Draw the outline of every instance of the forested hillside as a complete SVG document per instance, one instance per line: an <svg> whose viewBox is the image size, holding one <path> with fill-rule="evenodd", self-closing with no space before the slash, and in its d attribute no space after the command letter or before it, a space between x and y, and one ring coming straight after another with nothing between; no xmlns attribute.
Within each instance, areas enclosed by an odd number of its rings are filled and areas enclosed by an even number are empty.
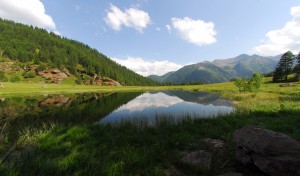
<svg viewBox="0 0 300 176"><path fill-rule="evenodd" d="M157 83L147 78L143 77L128 69L114 62L104 55L84 44L73 40L68 39L42 29L37 28L0 19L0 57L9 59L9 60L24 64L25 63L31 63L38 66L43 69L50 67L57 68L61 70L67 69L69 73L73 75L77 78L79 84L82 79L91 79L97 75L110 78L119 82L125 85L157 85Z"/></svg>
<svg viewBox="0 0 300 176"><path fill-rule="evenodd" d="M206 61L195 64L185 66L175 72L169 73L162 76L155 76L153 75L148 78L164 83L171 83L176 84L191 83L189 84L198 83L214 83L230 81L231 79L241 77L251 77L253 73L268 73L272 72L275 68L276 64L280 57L280 56L269 57L265 57L257 55L249 55L243 54L236 57L232 58L217 60L211 61L213 62Z"/></svg>

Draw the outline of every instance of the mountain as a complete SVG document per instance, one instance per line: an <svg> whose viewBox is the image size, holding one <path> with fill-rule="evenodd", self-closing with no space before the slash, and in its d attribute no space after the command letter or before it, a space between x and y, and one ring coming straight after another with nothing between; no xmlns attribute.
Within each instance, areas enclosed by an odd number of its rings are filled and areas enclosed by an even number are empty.
<svg viewBox="0 0 300 176"><path fill-rule="evenodd" d="M170 71L172 72L169 72L161 76L155 75L149 75L148 78L161 83L165 81L163 80L165 80L174 73L174 71Z"/></svg>
<svg viewBox="0 0 300 176"><path fill-rule="evenodd" d="M19 77L13 80L25 80L29 77L37 77L45 81L53 78L61 80L62 79L70 79L73 83L96 84L108 83L106 85L158 85L158 83L142 76L118 64L96 50L89 47L89 46L79 42L62 37L46 30L5 20L0 19L0 81L7 80L17 77Z"/></svg>
<svg viewBox="0 0 300 176"><path fill-rule="evenodd" d="M217 83L229 81L234 78L239 77L250 77L254 72L263 73L268 73L274 70L277 63L281 56L269 57L265 57L257 55L249 55L243 54L236 57L227 59L219 60L215 60L211 62L207 61L196 64L186 66L182 68L175 72L169 73L165 75L161 76L151 76L148 78L163 82L170 82L174 84L180 84L190 82Z"/></svg>

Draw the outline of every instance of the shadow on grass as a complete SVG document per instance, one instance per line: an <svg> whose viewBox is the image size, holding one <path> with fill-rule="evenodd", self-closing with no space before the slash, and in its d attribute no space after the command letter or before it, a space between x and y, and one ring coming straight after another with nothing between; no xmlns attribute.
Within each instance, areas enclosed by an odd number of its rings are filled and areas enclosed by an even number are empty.
<svg viewBox="0 0 300 176"><path fill-rule="evenodd" d="M300 111L282 111L277 113L256 112L245 115L235 115L214 119L186 120L177 124L171 124L163 122L155 127L146 127L140 128L132 124L123 124L118 126L106 125L89 125L57 126L50 130L44 132L36 138L32 137L22 148L9 158L9 160L0 166L0 173L7 175L164 175L169 168L175 168L181 173L188 175L217 175L229 172L244 172L245 175L257 175L261 174L256 171L250 170L245 170L235 159L233 154L232 133L243 126L249 124L257 125L280 132L286 133L299 140L300 140ZM180 152L185 151L194 151L202 149L207 150L213 154L213 159L211 169L204 169L198 166L191 166L184 163L180 160ZM221 138L228 142L229 146L223 153L212 151L205 146L201 139L208 137L213 138Z"/></svg>

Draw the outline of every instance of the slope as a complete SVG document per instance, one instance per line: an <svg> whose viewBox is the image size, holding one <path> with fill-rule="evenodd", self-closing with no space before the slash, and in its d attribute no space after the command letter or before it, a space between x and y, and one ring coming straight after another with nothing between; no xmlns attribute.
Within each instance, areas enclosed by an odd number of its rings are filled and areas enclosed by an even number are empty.
<svg viewBox="0 0 300 176"><path fill-rule="evenodd" d="M20 62L22 66L30 64L30 65L34 64L40 66L56 68L60 70L66 69L80 81L81 79L92 80L95 75L99 75L102 77L107 77L117 81L125 85L156 85L159 84L147 78L143 77L111 60L106 56L84 44L73 40L68 39L42 29L37 28L0 19L0 56L3 60L7 58L15 62Z"/></svg>
<svg viewBox="0 0 300 176"><path fill-rule="evenodd" d="M256 55L249 55L243 54L233 58L216 60L211 62L207 61L196 64L186 66L171 74L166 77L155 77L155 80L160 80L160 82L170 82L174 84L180 84L190 82L217 83L220 82L225 82L237 77L250 77L254 72L263 73L268 73L273 71L278 61L281 56L267 57ZM148 77L152 79L154 76Z"/></svg>

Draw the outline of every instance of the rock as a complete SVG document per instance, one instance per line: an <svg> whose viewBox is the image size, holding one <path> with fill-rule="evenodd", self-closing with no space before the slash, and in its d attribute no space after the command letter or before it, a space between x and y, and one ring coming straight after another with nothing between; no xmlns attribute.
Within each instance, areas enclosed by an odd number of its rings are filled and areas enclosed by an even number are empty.
<svg viewBox="0 0 300 176"><path fill-rule="evenodd" d="M68 77L68 76L65 72L58 70L60 69L55 68L53 69L45 70L38 72L38 75L46 79L52 81L50 82L58 84L61 83L63 79Z"/></svg>
<svg viewBox="0 0 300 176"><path fill-rule="evenodd" d="M278 86L283 87L295 87L295 84L289 83L283 83L285 84L281 84Z"/></svg>
<svg viewBox="0 0 300 176"><path fill-rule="evenodd" d="M56 68L49 71L53 74L57 74L62 72L58 69Z"/></svg>
<svg viewBox="0 0 300 176"><path fill-rule="evenodd" d="M0 83L0 88L5 88L5 86L4 85Z"/></svg>
<svg viewBox="0 0 300 176"><path fill-rule="evenodd" d="M225 141L221 139L216 139L207 138L203 139L203 141L208 148L212 150L223 151L225 148L226 150L227 145Z"/></svg>
<svg viewBox="0 0 300 176"><path fill-rule="evenodd" d="M14 63L12 62L2 62L0 65L0 70L5 72L8 71L14 71L13 66Z"/></svg>
<svg viewBox="0 0 300 176"><path fill-rule="evenodd" d="M200 151L188 152L183 152L182 155L182 161L189 164L196 165L210 169L212 157L211 154L202 150L198 150Z"/></svg>
<svg viewBox="0 0 300 176"><path fill-rule="evenodd" d="M218 175L221 176L243 176L243 174L239 173L225 173L227 174Z"/></svg>
<svg viewBox="0 0 300 176"><path fill-rule="evenodd" d="M267 174L273 176L300 176L300 143L285 134L276 132L258 127L249 125L235 131L233 135L233 140L236 145L236 151L235 156L241 163L246 164L252 164L258 167L262 171Z"/></svg>

